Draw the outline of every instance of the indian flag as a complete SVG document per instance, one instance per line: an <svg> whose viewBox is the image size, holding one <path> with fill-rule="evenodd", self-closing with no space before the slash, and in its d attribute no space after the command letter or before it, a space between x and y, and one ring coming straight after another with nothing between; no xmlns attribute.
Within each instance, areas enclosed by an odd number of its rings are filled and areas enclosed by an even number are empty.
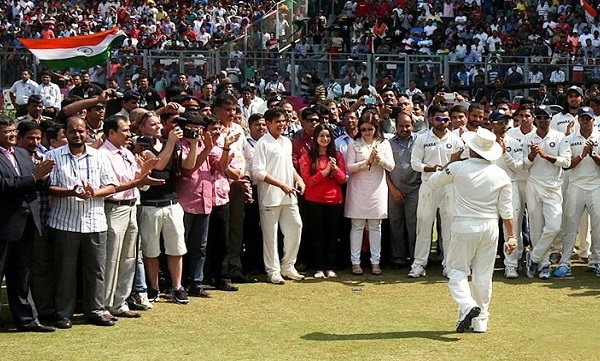
<svg viewBox="0 0 600 361"><path fill-rule="evenodd" d="M97 65L104 64L108 61L110 54L112 48L119 45L125 38L125 33L116 27L111 30L89 35L63 38L49 39L17 39L37 57L44 65L53 70L60 70L71 67L80 68L88 68Z"/></svg>
<svg viewBox="0 0 600 361"><path fill-rule="evenodd" d="M585 0L581 0L580 3L583 6L585 13L586 18L588 22L593 22L597 14L597 10L587 1Z"/></svg>

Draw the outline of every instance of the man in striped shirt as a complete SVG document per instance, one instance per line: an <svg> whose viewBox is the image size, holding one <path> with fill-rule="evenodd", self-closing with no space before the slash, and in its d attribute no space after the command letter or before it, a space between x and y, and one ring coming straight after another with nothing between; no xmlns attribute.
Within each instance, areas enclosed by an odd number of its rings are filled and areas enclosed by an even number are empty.
<svg viewBox="0 0 600 361"><path fill-rule="evenodd" d="M47 153L47 159L55 160L56 166L50 175L49 194L53 197L48 222L53 250L53 264L55 271L55 304L58 328L70 328L76 301L76 287L77 263L80 250L83 269L84 301L84 314L92 324L103 326L114 326L114 318L104 308L104 277L106 250L107 222L104 210L104 197L114 194L119 183L106 158L84 143L88 136L85 120L76 116L68 119L66 130L68 144Z"/></svg>

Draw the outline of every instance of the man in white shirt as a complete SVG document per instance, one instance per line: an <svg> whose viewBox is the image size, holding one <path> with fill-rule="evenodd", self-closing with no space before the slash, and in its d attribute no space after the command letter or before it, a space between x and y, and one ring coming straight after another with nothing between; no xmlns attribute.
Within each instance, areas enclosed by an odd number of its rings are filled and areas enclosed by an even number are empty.
<svg viewBox="0 0 600 361"><path fill-rule="evenodd" d="M41 76L42 84L38 85L34 93L41 96L44 108L43 113L41 114L51 117L55 117L58 112L61 108L62 94L57 84L51 82L51 78L49 73L45 72Z"/></svg>
<svg viewBox="0 0 600 361"><path fill-rule="evenodd" d="M571 163L571 152L569 144L566 140L563 133L550 129L550 120L551 112L548 106L543 105L536 107L535 114L538 128L524 137L522 142L524 163L523 168L528 171L526 199L530 222L530 227L532 250L526 254L527 267L525 272L529 278L533 278L538 270L540 279L549 279L550 273L549 250L554 239L560 230L562 214L562 182L563 168L569 168Z"/></svg>
<svg viewBox="0 0 600 361"><path fill-rule="evenodd" d="M31 95L35 94L35 90L37 89L38 85L35 81L31 80L31 72L28 70L23 70L21 73L21 79L15 82L10 89L10 99L16 110L15 116L18 117L27 113L26 107L28 100Z"/></svg>
<svg viewBox="0 0 600 361"><path fill-rule="evenodd" d="M327 99L334 99L337 101L341 100L342 90L341 85L335 80L335 76L332 74L330 74L328 79L329 83L326 89L327 91L327 96L326 94Z"/></svg>
<svg viewBox="0 0 600 361"><path fill-rule="evenodd" d="M288 126L285 114L281 108L276 107L266 111L264 115L267 123L268 132L256 142L252 168L253 178L258 182L258 198L264 249L263 253L265 266L269 282L275 284L285 284L283 277L301 281L305 277L300 275L294 267L299 249L302 225L297 203L297 196L304 193L305 185L302 179L295 169L292 162L292 145L291 140L283 135ZM284 236L284 254L280 261L277 244L277 233L279 226Z"/></svg>
<svg viewBox="0 0 600 361"><path fill-rule="evenodd" d="M436 188L452 185L454 192L454 222L452 226L452 237L447 250L448 285L453 298L458 304L459 321L455 330L461 334L471 329L475 332L481 333L486 332L489 315L488 310L492 293L492 279L498 239L498 214L507 230L508 239L504 244L505 253L513 253L517 246L514 230L511 183L509 177L493 162L502 156L503 151L494 134L483 128L477 131L465 133L463 138L470 151L469 159L457 162L452 162L459 159L454 157L442 171L434 173L429 179L430 186ZM470 274L473 280L469 286L468 279Z"/></svg>
<svg viewBox="0 0 600 361"><path fill-rule="evenodd" d="M442 170L445 164L449 161L452 154L463 151L464 144L461 139L448 129L451 120L448 109L442 105L433 105L429 112L433 117L433 124L432 128L416 139L411 156L411 167L416 171L421 173L422 184L419 190L419 201L417 209L417 237L415 247L414 260L408 277L417 278L426 275L426 267L431 247L431 231L436 216L436 212L439 208L441 221L443 244L443 249L447 251L450 238L450 228L452 221L448 204L450 195L447 188L435 189L428 184L429 177L436 172Z"/></svg>
<svg viewBox="0 0 600 361"><path fill-rule="evenodd" d="M594 125L594 113L591 107L586 106L579 108L578 121L581 127L578 131L566 137L572 155L570 167L569 184L565 191L565 199L563 223L562 256L558 268L554 271L553 275L560 278L571 275L570 259L575 245L575 240L580 220L586 208L590 216L592 235L592 245L595 251L590 258L590 264L595 266L596 274L600 276L598 264L598 247L600 236L600 199L597 195L600 184L600 160L598 143L600 139L600 135Z"/></svg>
<svg viewBox="0 0 600 361"><path fill-rule="evenodd" d="M550 82L553 83L561 83L565 82L566 78L566 75L564 71L560 68L553 70L550 76Z"/></svg>
<svg viewBox="0 0 600 361"><path fill-rule="evenodd" d="M346 100L351 104L355 102L357 100L358 96L357 94L361 87L357 82L357 75L353 73L354 74L350 74L350 81L348 84L344 85L343 91L343 95Z"/></svg>

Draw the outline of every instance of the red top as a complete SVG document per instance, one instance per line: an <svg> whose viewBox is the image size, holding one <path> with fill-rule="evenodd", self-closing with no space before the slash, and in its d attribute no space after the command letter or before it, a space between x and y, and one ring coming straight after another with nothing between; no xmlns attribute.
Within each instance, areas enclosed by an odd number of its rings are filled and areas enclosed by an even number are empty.
<svg viewBox="0 0 600 361"><path fill-rule="evenodd" d="M336 204L341 204L343 200L343 195L341 185L345 182L346 178L345 170L346 168L343 157L340 152L337 152L337 171L329 173L332 176L323 176L322 170L329 166L329 160L327 155L320 155L317 167L317 172L311 175L311 160L308 154L303 154L300 160L300 173L306 185L305 194L305 199L309 201L317 203Z"/></svg>

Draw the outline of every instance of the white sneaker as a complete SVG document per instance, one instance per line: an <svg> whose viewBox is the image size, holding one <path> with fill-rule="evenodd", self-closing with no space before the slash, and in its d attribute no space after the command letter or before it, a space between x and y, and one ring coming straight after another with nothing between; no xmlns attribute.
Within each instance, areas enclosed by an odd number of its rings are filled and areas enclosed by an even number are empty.
<svg viewBox="0 0 600 361"><path fill-rule="evenodd" d="M506 266L505 269L505 278L508 279L515 279L519 277L516 267L508 266Z"/></svg>
<svg viewBox="0 0 600 361"><path fill-rule="evenodd" d="M426 272L425 268L421 265L413 265L411 268L410 272L408 273L408 277L411 278L418 278L424 276L426 276Z"/></svg>
<svg viewBox="0 0 600 361"><path fill-rule="evenodd" d="M445 267L443 267L443 271L442 273L444 277L449 278L449 272L447 268Z"/></svg>
<svg viewBox="0 0 600 361"><path fill-rule="evenodd" d="M291 268L290 270L284 271L281 272L281 276L282 276L289 279L298 281L303 280L304 280L305 276L302 275L298 273L298 272L295 268Z"/></svg>
<svg viewBox="0 0 600 361"><path fill-rule="evenodd" d="M320 271L318 271L314 274L314 278L317 279L323 279L327 277L325 276L324 272L319 270Z"/></svg>
<svg viewBox="0 0 600 361"><path fill-rule="evenodd" d="M148 307L148 309L152 309L153 308L153 304L149 301L148 296L146 292L141 292L143 293L139 293L136 301L140 304L144 306Z"/></svg>
<svg viewBox="0 0 600 361"><path fill-rule="evenodd" d="M339 276L332 270L327 270L325 273L326 277L329 278L336 278Z"/></svg>
<svg viewBox="0 0 600 361"><path fill-rule="evenodd" d="M285 281L279 273L275 273L273 274L268 276L268 282L274 284L281 285L285 284Z"/></svg>

